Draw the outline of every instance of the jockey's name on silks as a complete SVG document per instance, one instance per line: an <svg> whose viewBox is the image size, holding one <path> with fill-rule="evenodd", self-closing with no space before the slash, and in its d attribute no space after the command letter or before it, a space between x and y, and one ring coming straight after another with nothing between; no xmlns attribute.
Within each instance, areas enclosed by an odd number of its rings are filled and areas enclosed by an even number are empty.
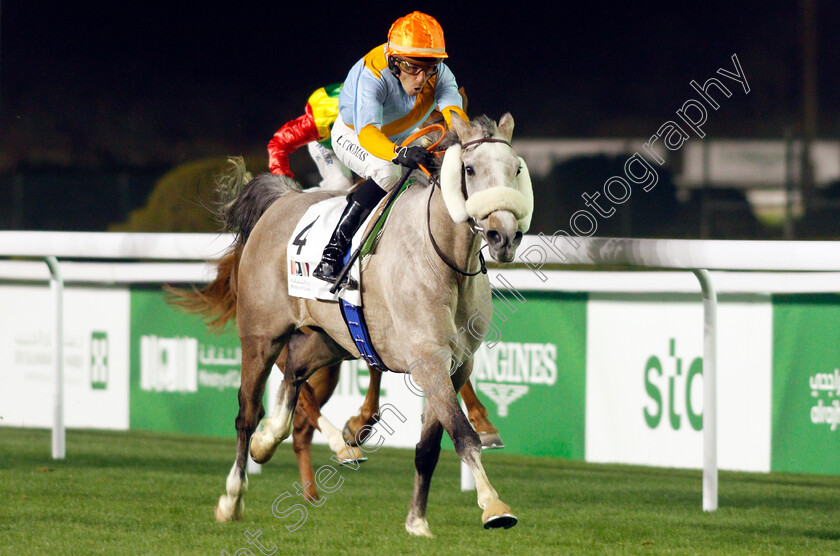
<svg viewBox="0 0 840 556"><path fill-rule="evenodd" d="M335 137L334 142L340 147L346 150L346 151L362 161L366 161L368 153L360 146L353 143L345 138L345 136L339 135Z"/></svg>

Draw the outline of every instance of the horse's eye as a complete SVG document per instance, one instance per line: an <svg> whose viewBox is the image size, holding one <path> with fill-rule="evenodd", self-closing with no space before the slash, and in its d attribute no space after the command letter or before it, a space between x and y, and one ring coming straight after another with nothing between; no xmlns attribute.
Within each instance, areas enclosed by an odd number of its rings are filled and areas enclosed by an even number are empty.
<svg viewBox="0 0 840 556"><path fill-rule="evenodd" d="M522 168L520 167L522 166L518 167L516 172L516 176L519 176L521 172Z"/></svg>
<svg viewBox="0 0 840 556"><path fill-rule="evenodd" d="M465 171L467 175L471 176L475 175L475 171L473 167L471 166L465 166Z"/></svg>

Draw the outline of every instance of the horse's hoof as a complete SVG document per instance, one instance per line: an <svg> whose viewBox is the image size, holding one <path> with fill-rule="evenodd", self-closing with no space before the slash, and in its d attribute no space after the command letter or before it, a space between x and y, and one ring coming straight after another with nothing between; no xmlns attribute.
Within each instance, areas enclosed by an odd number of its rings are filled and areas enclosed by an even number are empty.
<svg viewBox="0 0 840 556"><path fill-rule="evenodd" d="M484 433L479 433L480 438L482 447L483 450L496 449L500 449L504 448L504 443L501 438L498 432L486 432Z"/></svg>
<svg viewBox="0 0 840 556"><path fill-rule="evenodd" d="M355 438L353 434L350 429L350 421L348 420L345 424L342 433L344 441L351 446L357 446Z"/></svg>
<svg viewBox="0 0 840 556"><path fill-rule="evenodd" d="M414 518L406 521L405 527L407 532L415 536L420 536L430 538L434 538L434 536L431 532L427 520L424 518Z"/></svg>
<svg viewBox="0 0 840 556"><path fill-rule="evenodd" d="M511 508L499 500L497 500L488 505L483 512L482 519L485 529L496 528L510 528L517 524L518 520L511 512Z"/></svg>
<svg viewBox="0 0 840 556"><path fill-rule="evenodd" d="M350 419L345 424L342 433L345 443L355 447L364 444L368 437L369 437L372 430L369 426L358 429L355 436L350 429ZM360 438L356 438L357 434Z"/></svg>
<svg viewBox="0 0 840 556"><path fill-rule="evenodd" d="M346 445L336 454L336 457L342 465L354 465L365 462L369 459L364 454L358 447L351 447Z"/></svg>
<svg viewBox="0 0 840 556"><path fill-rule="evenodd" d="M237 501L231 501L231 497L222 494L214 512L216 521L220 523L231 521L238 521L243 518L244 510L244 500L240 499Z"/></svg>
<svg viewBox="0 0 840 556"><path fill-rule="evenodd" d="M272 457L279 443L273 443L270 439L266 439L269 435L264 434L263 431L259 431L252 436L249 450L251 457L256 463L263 464L269 461Z"/></svg>

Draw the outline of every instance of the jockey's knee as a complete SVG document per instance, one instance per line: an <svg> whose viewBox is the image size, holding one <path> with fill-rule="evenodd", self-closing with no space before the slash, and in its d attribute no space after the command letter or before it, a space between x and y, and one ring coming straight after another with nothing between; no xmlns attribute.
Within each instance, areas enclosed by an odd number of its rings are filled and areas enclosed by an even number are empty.
<svg viewBox="0 0 840 556"><path fill-rule="evenodd" d="M370 177L381 188L388 193L400 180L402 172L402 167L389 162L385 163L387 164L379 165L371 170Z"/></svg>
<svg viewBox="0 0 840 556"><path fill-rule="evenodd" d="M347 192L352 188L353 182L350 177L342 176L332 176L324 179L321 183L321 187L326 190Z"/></svg>

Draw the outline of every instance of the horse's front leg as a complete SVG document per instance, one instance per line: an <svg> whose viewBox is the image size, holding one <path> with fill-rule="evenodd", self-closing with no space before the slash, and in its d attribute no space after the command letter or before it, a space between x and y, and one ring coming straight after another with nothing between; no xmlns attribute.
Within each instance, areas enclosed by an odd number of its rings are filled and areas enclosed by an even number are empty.
<svg viewBox="0 0 840 556"><path fill-rule="evenodd" d="M456 389L461 387L471 373L472 359L468 360L450 377L451 352L444 348L425 353L411 368L411 379L423 390L427 401L425 416L432 412L450 436L459 457L469 468L476 482L478 506L483 509L482 521L485 528L510 527L516 524L517 520L507 505L503 503L487 477L481 462L481 445L478 435L470 425L457 400ZM425 467L431 462L433 453L429 451L421 451L421 444L417 445L415 466L417 470L413 500L406 525L409 529L409 522L425 515L425 508L429 485L434 466L430 470Z"/></svg>
<svg viewBox="0 0 840 556"><path fill-rule="evenodd" d="M278 390L274 413L262 422L263 428L254 434L251 440L250 450L252 458L260 464L269 460L280 443L291 434L293 429L295 408L302 385L315 370L334 364L348 354L329 337L321 332L313 332L306 334L296 331L288 342L288 354L283 372L283 380Z"/></svg>
<svg viewBox="0 0 840 556"><path fill-rule="evenodd" d="M433 537L426 518L426 508L432 475L439 459L443 430L443 426L432 410L430 404L425 404L422 420L423 423L420 440L416 446L415 459L415 467L416 471L412 501L405 525L407 531L413 535L420 536Z"/></svg>
<svg viewBox="0 0 840 556"><path fill-rule="evenodd" d="M364 443L372 430L372 427L375 423L374 415L378 414L379 408L381 377L383 373L369 366L370 378L369 387L364 401L359 411L359 414L350 418L345 425L343 431L344 440L351 446L356 446Z"/></svg>
<svg viewBox="0 0 840 556"><path fill-rule="evenodd" d="M220 522L241 519L244 511L244 495L247 490L248 482L246 470L247 462L248 446L258 422L264 414L262 401L266 381L279 352L282 344L279 340L260 336L241 337L242 351L241 384L238 394L239 410L235 424L237 432L237 450L235 462L226 480L226 493L222 495L215 509L215 518Z"/></svg>

